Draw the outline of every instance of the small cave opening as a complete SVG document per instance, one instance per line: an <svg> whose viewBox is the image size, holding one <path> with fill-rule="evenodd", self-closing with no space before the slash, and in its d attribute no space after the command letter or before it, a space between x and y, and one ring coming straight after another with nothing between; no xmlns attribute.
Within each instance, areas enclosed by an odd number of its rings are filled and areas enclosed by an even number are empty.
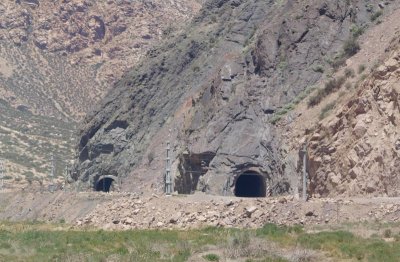
<svg viewBox="0 0 400 262"><path fill-rule="evenodd" d="M99 179L96 185L95 190L99 192L108 192L112 191L113 187L113 185L114 179L112 178L107 177Z"/></svg>
<svg viewBox="0 0 400 262"><path fill-rule="evenodd" d="M236 197L266 197L266 182L265 177L255 172L247 172L242 174L237 178L237 179L235 183L235 188L234 193Z"/></svg>

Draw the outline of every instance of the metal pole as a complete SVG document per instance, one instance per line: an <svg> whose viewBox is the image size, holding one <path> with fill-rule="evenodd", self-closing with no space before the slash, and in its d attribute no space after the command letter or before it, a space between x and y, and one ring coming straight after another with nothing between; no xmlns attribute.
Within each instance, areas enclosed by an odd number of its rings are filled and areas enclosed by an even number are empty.
<svg viewBox="0 0 400 262"><path fill-rule="evenodd" d="M68 172L69 174L68 170L69 172L68 165L65 166L64 182L64 191L66 191L67 184Z"/></svg>
<svg viewBox="0 0 400 262"><path fill-rule="evenodd" d="M304 155L303 156L303 193L303 201L307 201L307 147L305 143L303 150Z"/></svg>
<svg viewBox="0 0 400 262"><path fill-rule="evenodd" d="M54 156L52 153L51 162L51 171L50 178L51 176L50 192L53 193L54 191L54 179L55 167L54 160Z"/></svg>
<svg viewBox="0 0 400 262"><path fill-rule="evenodd" d="M166 167L165 184L165 191L166 195L171 195L172 193L172 181L171 176L170 159L170 143L171 142L167 141L166 156L167 154L166 161Z"/></svg>
<svg viewBox="0 0 400 262"><path fill-rule="evenodd" d="M337 217L337 223L339 223L339 218L340 204L338 200L337 205L337 211L336 209L337 213L336 211L337 215L336 213Z"/></svg>
<svg viewBox="0 0 400 262"><path fill-rule="evenodd" d="M3 190L4 182L4 171L5 171L3 163L3 159L0 159L0 190Z"/></svg>

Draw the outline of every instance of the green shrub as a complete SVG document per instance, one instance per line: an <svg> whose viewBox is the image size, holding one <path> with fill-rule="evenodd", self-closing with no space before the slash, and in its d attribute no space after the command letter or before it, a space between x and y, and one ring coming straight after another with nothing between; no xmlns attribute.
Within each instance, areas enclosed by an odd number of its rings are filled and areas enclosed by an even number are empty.
<svg viewBox="0 0 400 262"><path fill-rule="evenodd" d="M346 61L346 59L354 55L360 50L360 46L357 40L357 39L359 32L358 32L356 33L355 33L344 42L341 53L334 55L336 56L332 59L328 59L327 62L336 70L340 67L344 65Z"/></svg>
<svg viewBox="0 0 400 262"><path fill-rule="evenodd" d="M282 71L286 69L288 65L289 64L285 61L281 61L278 65L278 68Z"/></svg>
<svg viewBox="0 0 400 262"><path fill-rule="evenodd" d="M321 111L320 115L319 116L319 120L321 120L325 118L330 111L334 108L335 104L335 102L330 102L332 103L328 103L326 106L325 105Z"/></svg>
<svg viewBox="0 0 400 262"><path fill-rule="evenodd" d="M312 107L320 103L324 97L325 97L337 90L341 88L344 83L345 83L346 79L344 76L340 76L342 77L332 79L325 83L325 85L323 89L319 89L316 94L310 97L309 101L308 102L308 107Z"/></svg>
<svg viewBox="0 0 400 262"><path fill-rule="evenodd" d="M279 227L278 225L270 223L266 223L261 229L257 230L257 235L260 236L281 236L285 234L285 232L284 227Z"/></svg>
<svg viewBox="0 0 400 262"><path fill-rule="evenodd" d="M218 255L214 254L206 254L208 255L204 255L203 258L208 261L219 261L220 259Z"/></svg>
<svg viewBox="0 0 400 262"><path fill-rule="evenodd" d="M312 107L320 103L321 100L322 102L323 97L325 97L326 96L325 91L324 89L319 89L316 94L313 95L309 98L308 103L308 107Z"/></svg>
<svg viewBox="0 0 400 262"><path fill-rule="evenodd" d="M351 32L353 37L356 38L362 35L365 31L365 27L363 26L359 26L355 24L353 24L350 29L350 33Z"/></svg>
<svg viewBox="0 0 400 262"><path fill-rule="evenodd" d="M293 103L289 103L282 108L276 111L274 115L271 119L270 121L272 124L276 124L281 118L289 112L295 108L293 107L295 107Z"/></svg>
<svg viewBox="0 0 400 262"><path fill-rule="evenodd" d="M361 74L366 68L367 67L363 64L360 64L358 67L358 74Z"/></svg>
<svg viewBox="0 0 400 262"><path fill-rule="evenodd" d="M272 122L270 123L274 125L282 119L282 115L274 115L271 119L270 122Z"/></svg>
<svg viewBox="0 0 400 262"><path fill-rule="evenodd" d="M392 235L392 231L390 229L386 229L383 234L384 237L386 238L390 238Z"/></svg>
<svg viewBox="0 0 400 262"><path fill-rule="evenodd" d="M362 81L366 79L367 77L367 75L366 74L362 74L361 76L360 74L360 79L358 80Z"/></svg>
<svg viewBox="0 0 400 262"><path fill-rule="evenodd" d="M323 73L324 71L324 69L322 65L317 65L312 68L314 72L316 72Z"/></svg>
<svg viewBox="0 0 400 262"><path fill-rule="evenodd" d="M314 234L306 234L302 235L298 238L298 242L303 246L307 248L316 249L323 249L324 246L331 245L339 243L342 244L351 243L353 242L355 238L353 234L349 232L343 231L337 231L335 232L322 232Z"/></svg>
<svg viewBox="0 0 400 262"><path fill-rule="evenodd" d="M217 22L217 18L216 15L212 15L210 18L210 20L212 23L216 23Z"/></svg>
<svg viewBox="0 0 400 262"><path fill-rule="evenodd" d="M324 89L326 94L327 95L335 91L341 87L345 82L346 81L345 77L341 76L342 77L332 79L327 82Z"/></svg>
<svg viewBox="0 0 400 262"><path fill-rule="evenodd" d="M360 50L360 46L355 37L350 37L350 38L346 40L343 46L343 52L346 57L350 57L354 55Z"/></svg>
<svg viewBox="0 0 400 262"><path fill-rule="evenodd" d="M350 68L346 68L345 71L345 77L347 78L354 77L355 75L355 74L354 70Z"/></svg>
<svg viewBox="0 0 400 262"><path fill-rule="evenodd" d="M228 245L234 248L245 248L249 246L250 244L250 236L249 232L235 232L234 234L228 237Z"/></svg>
<svg viewBox="0 0 400 262"><path fill-rule="evenodd" d="M345 64L346 60L346 59L347 58L342 55L337 55L333 60L329 60L328 62L332 67L332 68L336 70Z"/></svg>
<svg viewBox="0 0 400 262"><path fill-rule="evenodd" d="M316 86L312 86L308 87L297 95L297 97L287 104L282 108L277 110L274 114L272 118L270 119L270 123L275 124L281 120L283 118L282 117L295 108L296 105L298 104L305 98L310 94L316 89Z"/></svg>
<svg viewBox="0 0 400 262"><path fill-rule="evenodd" d="M151 164L155 157L155 155L154 151L152 151L148 154L147 159L148 157L148 164Z"/></svg>
<svg viewBox="0 0 400 262"><path fill-rule="evenodd" d="M374 8L372 4L367 4L365 5L366 7L366 11L368 12L372 12Z"/></svg>
<svg viewBox="0 0 400 262"><path fill-rule="evenodd" d="M382 17L383 12L380 10L371 15L370 20L373 22L377 20L381 15Z"/></svg>
<svg viewBox="0 0 400 262"><path fill-rule="evenodd" d="M303 232L303 228L302 227L298 225L292 226L279 226L275 224L269 223L267 223L261 228L256 231L257 236L268 236L274 238L279 238L291 233L299 234Z"/></svg>
<svg viewBox="0 0 400 262"><path fill-rule="evenodd" d="M311 86L309 87L308 87L303 91L293 100L293 104L297 105L298 104L305 98L310 94L316 89L316 86Z"/></svg>

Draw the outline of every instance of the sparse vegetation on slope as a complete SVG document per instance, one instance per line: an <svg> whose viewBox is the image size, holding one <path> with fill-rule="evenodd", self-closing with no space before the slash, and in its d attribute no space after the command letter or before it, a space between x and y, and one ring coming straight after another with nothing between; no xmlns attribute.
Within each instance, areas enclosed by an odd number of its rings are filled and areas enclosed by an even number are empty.
<svg viewBox="0 0 400 262"><path fill-rule="evenodd" d="M72 157L73 150L72 146L74 142L74 133L76 129L76 122L64 121L51 117L39 116L26 112L15 109L6 102L0 100L0 138L0 158L6 159L6 173L9 178L13 178L19 181L26 182L30 184L34 181L42 182L43 178L45 181L50 173L50 168L51 164L50 159L53 154L57 160L56 165L55 176L62 176L66 165ZM6 182L7 187L11 185L12 179Z"/></svg>
<svg viewBox="0 0 400 262"><path fill-rule="evenodd" d="M324 88L320 89L318 89L316 93L309 98L308 102L308 106L311 107L316 105L320 103L324 97L325 97L334 92L338 90L342 87L346 80L346 76L341 76L341 77L328 80L325 84Z"/></svg>
<svg viewBox="0 0 400 262"><path fill-rule="evenodd" d="M84 230L71 230L65 225L50 225L33 222L29 223L16 223L2 222L0 226L0 259L6 261L100 261L171 261L175 262L186 261L190 258L199 258L205 261L223 261L227 258L240 258L249 261L326 261L328 257L334 261L346 259L354 260L395 262L400 255L400 237L398 233L390 235L394 242L385 242L385 233L368 238L362 238L342 229L338 231L326 229L320 232L308 233L300 226L288 227L267 224L262 228L257 230L210 228L184 231L170 230L157 231L153 230L134 230L114 232L88 229Z"/></svg>

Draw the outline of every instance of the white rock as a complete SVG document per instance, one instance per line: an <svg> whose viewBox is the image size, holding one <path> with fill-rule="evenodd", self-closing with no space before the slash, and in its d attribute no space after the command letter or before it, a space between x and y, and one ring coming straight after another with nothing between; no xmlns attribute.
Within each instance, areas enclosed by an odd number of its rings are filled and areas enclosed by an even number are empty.
<svg viewBox="0 0 400 262"><path fill-rule="evenodd" d="M203 216L199 216L198 215L197 220L201 222L205 222L207 219L207 218Z"/></svg>
<svg viewBox="0 0 400 262"><path fill-rule="evenodd" d="M251 217L251 216L258 208L255 206L251 206L246 208L246 212L247 216Z"/></svg>

